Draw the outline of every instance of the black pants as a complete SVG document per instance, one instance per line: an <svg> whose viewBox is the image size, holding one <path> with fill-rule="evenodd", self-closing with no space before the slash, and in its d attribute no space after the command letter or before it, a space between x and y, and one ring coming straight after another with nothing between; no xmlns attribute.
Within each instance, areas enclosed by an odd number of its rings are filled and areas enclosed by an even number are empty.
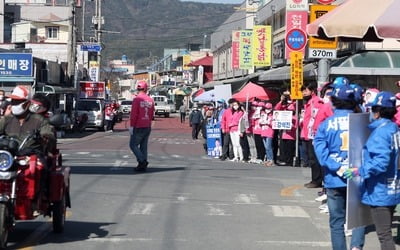
<svg viewBox="0 0 400 250"><path fill-rule="evenodd" d="M243 153L243 159L247 161L248 160L250 159L250 150L249 145L246 134L243 134L242 138L241 136L240 139L240 145L242 149Z"/></svg>
<svg viewBox="0 0 400 250"><path fill-rule="evenodd" d="M279 160L288 164L288 165L292 165L295 154L295 145L296 141L295 140L283 139L280 142L280 151Z"/></svg>
<svg viewBox="0 0 400 250"><path fill-rule="evenodd" d="M308 157L308 163L311 168L311 181L316 184L321 185L323 180L323 174L322 169L316 157L313 145L312 140L307 140L309 141L305 141L306 145L306 153Z"/></svg>
<svg viewBox="0 0 400 250"><path fill-rule="evenodd" d="M184 123L185 122L185 118L186 114L185 112L180 112L180 119L181 123Z"/></svg>
<svg viewBox="0 0 400 250"><path fill-rule="evenodd" d="M195 123L197 124L192 124L192 139L198 139L198 135L201 127L201 124Z"/></svg>
<svg viewBox="0 0 400 250"><path fill-rule="evenodd" d="M265 149L263 141L262 136L258 134L254 134L255 145L256 147L257 155L257 159L262 160L266 159L265 158Z"/></svg>
<svg viewBox="0 0 400 250"><path fill-rule="evenodd" d="M384 250L394 250L396 249L392 234L392 230L391 229L392 225L392 221L395 208L395 206L389 206L381 207L371 206L371 214L376 230L377 235L379 240L381 249Z"/></svg>
<svg viewBox="0 0 400 250"><path fill-rule="evenodd" d="M231 148L230 144L231 146L230 133L228 132L224 134L222 134L223 141L222 152L222 158L234 158L233 153L232 146Z"/></svg>

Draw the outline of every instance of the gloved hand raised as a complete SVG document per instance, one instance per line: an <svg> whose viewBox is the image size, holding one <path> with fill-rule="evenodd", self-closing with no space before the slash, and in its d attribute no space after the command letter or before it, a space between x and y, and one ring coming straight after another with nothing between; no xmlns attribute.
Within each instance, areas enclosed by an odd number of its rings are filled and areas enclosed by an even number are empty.
<svg viewBox="0 0 400 250"><path fill-rule="evenodd" d="M349 168L344 172L343 177L346 179L350 179L350 180L354 177L359 176L359 173L358 168Z"/></svg>

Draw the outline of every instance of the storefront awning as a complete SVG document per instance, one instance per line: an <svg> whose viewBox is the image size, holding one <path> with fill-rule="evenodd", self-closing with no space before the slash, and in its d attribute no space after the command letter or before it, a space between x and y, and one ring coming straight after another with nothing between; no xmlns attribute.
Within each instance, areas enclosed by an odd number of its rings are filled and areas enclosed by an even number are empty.
<svg viewBox="0 0 400 250"><path fill-rule="evenodd" d="M400 51L368 51L364 52L350 56L346 59L336 64L331 65L330 74L335 75L400 75Z"/></svg>
<svg viewBox="0 0 400 250"><path fill-rule="evenodd" d="M275 68L271 69L263 72L259 77L259 81L262 82L273 81L277 81L290 80L290 66L281 66L283 67ZM303 77L306 79L315 78L317 75L317 68L316 64L312 63L310 63L303 66Z"/></svg>
<svg viewBox="0 0 400 250"><path fill-rule="evenodd" d="M35 93L40 93L48 95L49 94L73 94L77 93L77 89L72 87L66 87L47 85L45 85L41 87L37 87L35 90Z"/></svg>

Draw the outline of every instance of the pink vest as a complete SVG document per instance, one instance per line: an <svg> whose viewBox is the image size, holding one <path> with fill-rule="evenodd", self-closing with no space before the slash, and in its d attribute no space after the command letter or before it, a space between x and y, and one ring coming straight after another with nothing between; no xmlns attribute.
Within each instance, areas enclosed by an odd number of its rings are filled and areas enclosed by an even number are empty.
<svg viewBox="0 0 400 250"><path fill-rule="evenodd" d="M330 109L330 104L325 104L322 99L317 96L313 94L312 98L304 105L304 117L302 123L302 127L300 137L306 140L310 140L314 139L314 137L320 123L328 117L333 114L331 107Z"/></svg>
<svg viewBox="0 0 400 250"><path fill-rule="evenodd" d="M130 126L134 128L147 128L151 127L152 119L153 121L154 111L154 103L153 99L146 94L142 93L140 93L134 98L132 102L132 106L130 116Z"/></svg>
<svg viewBox="0 0 400 250"><path fill-rule="evenodd" d="M243 111L239 111L233 112L230 118L229 123L229 132L233 132L238 131L238 127L239 125L240 119L243 115L244 114Z"/></svg>
<svg viewBox="0 0 400 250"><path fill-rule="evenodd" d="M262 113L260 121L261 127L261 136L264 137L273 138L274 132L274 131L272 128L272 122L273 118L272 115L272 111L270 114Z"/></svg>

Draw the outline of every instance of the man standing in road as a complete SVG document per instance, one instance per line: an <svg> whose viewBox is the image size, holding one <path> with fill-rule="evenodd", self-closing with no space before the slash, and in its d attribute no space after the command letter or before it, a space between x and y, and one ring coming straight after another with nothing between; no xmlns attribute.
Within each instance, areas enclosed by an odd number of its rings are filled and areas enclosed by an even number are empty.
<svg viewBox="0 0 400 250"><path fill-rule="evenodd" d="M138 164L134 171L146 171L148 163L147 158L148 154L147 153L148 140L151 132L151 124L153 119L154 113L154 102L152 98L147 95L148 86L146 81L139 81L136 86L138 92L137 96L133 99L132 104L130 116L130 126L129 131L131 136L129 145L132 151L136 157Z"/></svg>
<svg viewBox="0 0 400 250"><path fill-rule="evenodd" d="M181 123L184 123L185 122L186 112L186 107L183 103L179 108L180 115L180 119Z"/></svg>
<svg viewBox="0 0 400 250"><path fill-rule="evenodd" d="M193 140L197 140L198 139L198 135L201 127L201 124L203 120L203 116L200 110L198 110L197 106L194 106L191 113L190 112L189 119L190 127L192 127L192 138Z"/></svg>

